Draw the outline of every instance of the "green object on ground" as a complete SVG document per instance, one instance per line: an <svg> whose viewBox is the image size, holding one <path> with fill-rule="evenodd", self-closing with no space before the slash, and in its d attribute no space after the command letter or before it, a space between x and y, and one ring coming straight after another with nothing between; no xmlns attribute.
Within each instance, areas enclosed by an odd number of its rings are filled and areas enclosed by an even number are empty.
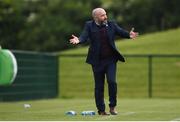
<svg viewBox="0 0 180 122"><path fill-rule="evenodd" d="M16 76L17 72L17 64L16 60L14 56L10 50L1 49L0 52L0 85L8 85L12 84Z"/></svg>

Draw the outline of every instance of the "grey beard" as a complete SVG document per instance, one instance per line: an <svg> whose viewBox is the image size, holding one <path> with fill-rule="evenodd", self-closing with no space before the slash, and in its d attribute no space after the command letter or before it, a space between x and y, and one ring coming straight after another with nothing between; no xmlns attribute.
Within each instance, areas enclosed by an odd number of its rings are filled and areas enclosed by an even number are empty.
<svg viewBox="0 0 180 122"><path fill-rule="evenodd" d="M107 20L106 20L102 22L102 25L108 26Z"/></svg>
<svg viewBox="0 0 180 122"><path fill-rule="evenodd" d="M109 26L108 25L107 20L106 20L102 22L101 21L101 25Z"/></svg>
<svg viewBox="0 0 180 122"><path fill-rule="evenodd" d="M101 25L108 26L108 24L107 20L103 21L96 21L95 19L95 23L98 25Z"/></svg>

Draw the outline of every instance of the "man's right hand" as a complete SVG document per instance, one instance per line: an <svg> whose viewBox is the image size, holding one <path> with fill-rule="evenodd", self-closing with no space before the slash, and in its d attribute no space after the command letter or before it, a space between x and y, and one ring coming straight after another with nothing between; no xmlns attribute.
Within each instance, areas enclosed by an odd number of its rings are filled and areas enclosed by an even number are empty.
<svg viewBox="0 0 180 122"><path fill-rule="evenodd" d="M77 37L74 35L71 36L73 37L69 40L71 44L78 44L80 42L78 38L79 37Z"/></svg>

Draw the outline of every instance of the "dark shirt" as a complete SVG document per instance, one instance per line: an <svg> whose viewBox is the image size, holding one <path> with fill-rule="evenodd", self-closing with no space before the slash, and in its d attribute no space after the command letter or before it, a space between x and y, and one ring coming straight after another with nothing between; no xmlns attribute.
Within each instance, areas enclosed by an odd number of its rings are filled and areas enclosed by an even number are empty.
<svg viewBox="0 0 180 122"><path fill-rule="evenodd" d="M108 41L108 37L106 27L104 26L99 27L100 30L99 31L101 44L100 57L100 59L106 59L112 57L113 57L114 53L111 46L110 45Z"/></svg>

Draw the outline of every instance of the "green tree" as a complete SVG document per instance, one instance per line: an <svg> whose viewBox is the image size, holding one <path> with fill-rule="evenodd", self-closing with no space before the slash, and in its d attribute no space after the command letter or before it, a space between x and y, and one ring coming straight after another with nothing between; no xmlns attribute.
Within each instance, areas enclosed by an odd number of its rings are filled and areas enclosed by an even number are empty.
<svg viewBox="0 0 180 122"><path fill-rule="evenodd" d="M180 15L179 17L180 9L180 0L0 0L0 43L4 48L24 50L43 51L57 51L67 49L75 46L70 45L68 41L72 33L79 35L83 28L84 22L91 19L91 10L96 7L103 7L106 9L110 19L115 19L124 29L130 30L132 26L141 33L143 33L162 30L171 28L175 28L180 26Z"/></svg>
<svg viewBox="0 0 180 122"><path fill-rule="evenodd" d="M1 41L0 42L5 48L14 49L30 50L41 51L55 51L65 49L73 46L68 43L69 38L70 38L72 33L79 34L81 31L86 20L91 19L91 10L95 7L100 5L100 2L95 0L87 1L89 0L15 0L17 1L11 0L2 0L0 3L0 37Z"/></svg>
<svg viewBox="0 0 180 122"><path fill-rule="evenodd" d="M25 18L26 17L22 16L23 4L22 6L20 2L18 6L16 3L16 2L9 0L1 0L0 3L0 44L7 48L14 49L18 49L19 46L17 45L20 43L18 38L18 34L24 27Z"/></svg>
<svg viewBox="0 0 180 122"><path fill-rule="evenodd" d="M112 0L106 0L106 3L103 4L104 8L105 6L109 12L110 10L110 16L118 21L118 23L126 28L130 29L132 26L136 28L141 33L156 31L172 28L175 28L180 26L180 15L179 17L180 9L178 6L179 6L180 2L179 0L120 0L116 0L110 1Z"/></svg>

